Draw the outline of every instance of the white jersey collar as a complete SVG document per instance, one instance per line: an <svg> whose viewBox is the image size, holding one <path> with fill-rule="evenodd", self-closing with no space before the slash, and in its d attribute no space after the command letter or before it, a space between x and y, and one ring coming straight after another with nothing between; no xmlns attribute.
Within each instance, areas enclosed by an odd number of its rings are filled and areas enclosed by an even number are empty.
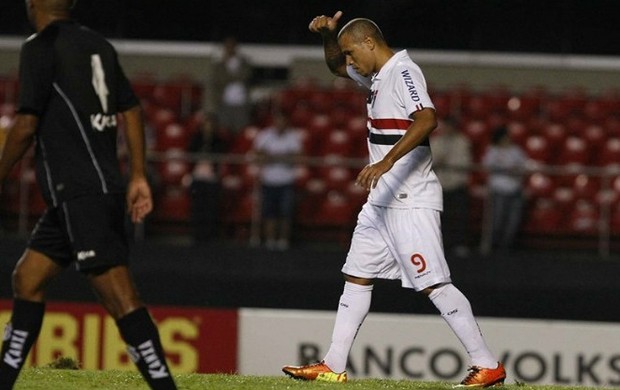
<svg viewBox="0 0 620 390"><path fill-rule="evenodd" d="M397 52L393 54L387 62L383 65L379 71L372 76L372 81L381 79L382 75L385 75L389 70L395 66L398 61L408 56L407 49L402 50Z"/></svg>

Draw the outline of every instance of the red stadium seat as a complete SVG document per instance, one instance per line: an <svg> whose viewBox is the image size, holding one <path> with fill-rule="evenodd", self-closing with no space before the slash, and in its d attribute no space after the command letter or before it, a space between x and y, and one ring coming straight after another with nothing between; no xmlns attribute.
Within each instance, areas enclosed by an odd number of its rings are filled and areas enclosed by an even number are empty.
<svg viewBox="0 0 620 390"><path fill-rule="evenodd" d="M348 132L351 145L351 157L367 158L368 154L368 135L367 120L366 116L358 116L360 115L350 118L346 128L347 133Z"/></svg>
<svg viewBox="0 0 620 390"><path fill-rule="evenodd" d="M330 191L324 199L319 208L314 218L314 223L323 226L330 226L345 227L353 224L355 213L350 203L345 195L338 191Z"/></svg>
<svg viewBox="0 0 620 390"><path fill-rule="evenodd" d="M304 101L300 101L295 104L292 110L290 116L290 121L293 126L298 127L307 127L310 123L314 113L312 106L308 103Z"/></svg>
<svg viewBox="0 0 620 390"><path fill-rule="evenodd" d="M500 113L505 114L508 108L508 103L512 96L510 91L507 86L503 85L497 85L482 93L482 95L486 103L490 108L492 112L496 112Z"/></svg>
<svg viewBox="0 0 620 390"><path fill-rule="evenodd" d="M274 104L278 109L290 114L293 110L298 101L302 98L297 90L292 88L288 88L275 92L274 91L273 101L274 99Z"/></svg>
<svg viewBox="0 0 620 390"><path fill-rule="evenodd" d="M542 163L547 163L550 161L551 153L548 142L543 136L536 135L532 135L527 138L524 147L525 151L529 158L535 161Z"/></svg>
<svg viewBox="0 0 620 390"><path fill-rule="evenodd" d="M553 148L562 148L568 136L566 128L563 124L555 122L551 122L544 124L541 130L541 134Z"/></svg>
<svg viewBox="0 0 620 390"><path fill-rule="evenodd" d="M172 149L186 149L189 143L190 133L184 126L178 123L173 122L162 128L156 128L155 139L155 150L164 151Z"/></svg>
<svg viewBox="0 0 620 390"><path fill-rule="evenodd" d="M453 115L453 111L452 107L453 105L452 100L450 95L444 92L431 92L431 99L435 107L436 112L438 117L443 119L449 117Z"/></svg>
<svg viewBox="0 0 620 390"><path fill-rule="evenodd" d="M171 110L180 116L182 115L183 85L172 83L159 83L153 88L152 97L155 103Z"/></svg>
<svg viewBox="0 0 620 390"><path fill-rule="evenodd" d="M350 108L344 105L336 105L331 108L329 115L334 127L341 129L346 128L350 119L356 115Z"/></svg>
<svg viewBox="0 0 620 390"><path fill-rule="evenodd" d="M563 211L555 204L553 200L545 198L541 198L536 200L532 208L528 212L526 219L524 230L529 233L542 234L555 234L562 228L561 224L563 217Z"/></svg>
<svg viewBox="0 0 620 390"><path fill-rule="evenodd" d="M322 144L318 154L325 156L333 155L345 157L349 157L351 144L350 143L350 138L348 132L344 130L335 130L330 133L322 140Z"/></svg>
<svg viewBox="0 0 620 390"><path fill-rule="evenodd" d="M152 114L152 116L147 118L148 121L158 132L163 130L167 125L177 122L178 118L176 113L170 109L166 108L163 108L159 106L153 105Z"/></svg>
<svg viewBox="0 0 620 390"><path fill-rule="evenodd" d="M334 99L333 101L333 96L330 90L317 89L310 92L308 98L309 103L311 108L313 112L318 113L328 113L333 107Z"/></svg>
<svg viewBox="0 0 620 390"><path fill-rule="evenodd" d="M222 213L221 213L223 224L227 226L242 225L246 225L251 222L256 211L254 207L258 207L255 201L255 195L251 192L244 192L233 198L228 198L230 199L223 198Z"/></svg>
<svg viewBox="0 0 620 390"><path fill-rule="evenodd" d="M345 192L347 197L350 201L353 211L360 211L362 207L366 202L368 197L368 191L362 187L357 185L352 180L347 187Z"/></svg>
<svg viewBox="0 0 620 390"><path fill-rule="evenodd" d="M556 186L551 176L540 173L535 173L530 176L526 182L525 189L528 195L529 196L535 198L551 198L556 189Z"/></svg>
<svg viewBox="0 0 620 390"><path fill-rule="evenodd" d="M596 162L598 156L602 149L607 139L607 137L602 127L595 124L591 124L586 126L583 132L582 136L585 140L588 146L588 150L590 154L595 157L591 160Z"/></svg>
<svg viewBox="0 0 620 390"><path fill-rule="evenodd" d="M591 201L595 200L596 195L600 189L600 180L598 177L590 176L584 174L580 174L575 177L572 188L574 193L577 198L582 199L586 199Z"/></svg>
<svg viewBox="0 0 620 390"><path fill-rule="evenodd" d="M610 104L602 98L597 99L590 99L584 104L583 111L585 118L589 123L598 124L602 124L604 120L608 115L611 109Z"/></svg>
<svg viewBox="0 0 620 390"><path fill-rule="evenodd" d="M321 172L321 177L326 183L328 190L333 190L344 191L352 181L353 177L351 172L348 168L340 166L328 166L318 170Z"/></svg>
<svg viewBox="0 0 620 390"><path fill-rule="evenodd" d="M450 97L452 104L452 109L456 112L460 114L464 113L464 107L466 107L473 94L471 87L465 84L462 84L450 89L445 91Z"/></svg>
<svg viewBox="0 0 620 390"><path fill-rule="evenodd" d="M191 169L191 165L185 157L183 150L172 149L165 153L165 157L163 161L157 163L157 173L159 177L159 181L164 185L179 185L183 184L184 180L187 180Z"/></svg>
<svg viewBox="0 0 620 390"><path fill-rule="evenodd" d="M306 127L310 131L311 131L313 135L323 135L328 133L332 130L333 126L329 115L326 114L316 113L311 118L309 122Z"/></svg>
<svg viewBox="0 0 620 390"><path fill-rule="evenodd" d="M327 114L314 114L306 127L308 136L304 143L308 154L312 156L320 155L320 151L326 139L332 131L333 127L330 118Z"/></svg>
<svg viewBox="0 0 620 390"><path fill-rule="evenodd" d="M518 120L525 120L533 116L539 115L541 100L541 98L532 94L523 94L520 96L514 96L509 99L506 104L508 111L508 116L513 119Z"/></svg>
<svg viewBox="0 0 620 390"><path fill-rule="evenodd" d="M240 174L230 173L223 173L221 177L221 183L223 192L226 194L225 198L234 196L241 193L243 189L244 184L242 176Z"/></svg>
<svg viewBox="0 0 620 390"><path fill-rule="evenodd" d="M587 165L589 161L590 156L587 143L581 138L573 136L569 136L565 141L562 149L558 157L558 163L563 165L574 164Z"/></svg>
<svg viewBox="0 0 620 390"><path fill-rule="evenodd" d="M600 166L620 166L620 138L615 137L606 139L601 151L596 158L595 163Z"/></svg>
<svg viewBox="0 0 620 390"><path fill-rule="evenodd" d="M604 121L603 126L608 137L620 137L620 117L617 115L609 115Z"/></svg>
<svg viewBox="0 0 620 390"><path fill-rule="evenodd" d="M482 120L486 119L491 112L492 108L484 98L484 97L479 94L471 95L471 98L467 100L463 106L463 115L472 119Z"/></svg>
<svg viewBox="0 0 620 390"><path fill-rule="evenodd" d="M315 154L314 150L315 148L314 143L314 139L313 135L311 131L305 128L299 128L295 130L298 134L302 144L302 154L310 156Z"/></svg>
<svg viewBox="0 0 620 390"><path fill-rule="evenodd" d="M154 76L144 75L139 76L132 77L131 84L134 92L140 99L144 99L149 101L153 101L153 93L157 82Z"/></svg>
<svg viewBox="0 0 620 390"><path fill-rule="evenodd" d="M542 108L543 114L550 120L556 122L561 122L570 115L571 111L570 107L564 104L563 100L556 98L550 99L543 103Z"/></svg>
<svg viewBox="0 0 620 390"><path fill-rule="evenodd" d="M158 221L173 222L190 221L191 199L188 188L181 186L168 186L161 195L157 197L156 204L154 208L154 216Z"/></svg>
<svg viewBox="0 0 620 390"><path fill-rule="evenodd" d="M576 137L582 136L583 133L588 124L584 118L580 115L571 115L562 121L566 127L569 136L578 136Z"/></svg>
<svg viewBox="0 0 620 390"><path fill-rule="evenodd" d="M303 225L312 225L314 217L317 213L321 203L327 193L327 187L325 181L319 178L311 178L306 183L303 189L299 192L297 208L297 220Z"/></svg>
<svg viewBox="0 0 620 390"><path fill-rule="evenodd" d="M595 203L599 209L604 206L609 208L610 210L614 210L618 205L620 201L620 194L617 190L611 189L605 189L598 191L594 198Z"/></svg>
<svg viewBox="0 0 620 390"><path fill-rule="evenodd" d="M569 232L583 234L594 234L598 232L599 214L597 208L593 203L585 200L580 200L576 202L575 207L569 217L567 225Z"/></svg>
<svg viewBox="0 0 620 390"><path fill-rule="evenodd" d="M610 226L610 227L612 234L616 235L620 234L620 202L616 202L611 209Z"/></svg>
<svg viewBox="0 0 620 390"><path fill-rule="evenodd" d="M260 166L254 163L243 164L243 165L239 166L239 170L240 176L242 180L243 188L249 191L257 185L259 181L259 177L261 169Z"/></svg>
<svg viewBox="0 0 620 390"><path fill-rule="evenodd" d="M576 197L574 192L572 188L564 187L558 187L553 194L553 199L558 207L560 207L563 213L567 214L571 212L574 207L576 201Z"/></svg>
<svg viewBox="0 0 620 390"><path fill-rule="evenodd" d="M512 121L507 124L507 128L512 141L519 145L519 146L524 147L528 136L528 131L527 127L524 122L518 121Z"/></svg>
<svg viewBox="0 0 620 390"><path fill-rule="evenodd" d="M245 127L241 132L234 137L230 150L231 153L238 154L244 154L252 150L255 137L256 137L261 130L256 126L249 125Z"/></svg>
<svg viewBox="0 0 620 390"><path fill-rule="evenodd" d="M503 113L497 112L493 112L488 115L486 119L486 122L489 129L496 129L500 127L504 127L506 126L508 121L508 117Z"/></svg>
<svg viewBox="0 0 620 390"><path fill-rule="evenodd" d="M311 171L308 166L302 165L300 165L295 167L295 186L300 189L306 188L305 187L307 183L312 177Z"/></svg>
<svg viewBox="0 0 620 390"><path fill-rule="evenodd" d="M491 136L489 128L485 121L479 120L470 120L464 122L461 126L465 135L470 139L472 146L472 155L474 162L479 162L490 141Z"/></svg>

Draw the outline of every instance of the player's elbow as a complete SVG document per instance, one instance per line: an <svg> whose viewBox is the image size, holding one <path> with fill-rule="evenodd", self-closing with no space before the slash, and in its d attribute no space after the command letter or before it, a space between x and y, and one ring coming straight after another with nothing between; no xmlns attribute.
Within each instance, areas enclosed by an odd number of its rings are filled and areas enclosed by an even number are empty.
<svg viewBox="0 0 620 390"><path fill-rule="evenodd" d="M414 121L425 128L428 133L432 132L438 125L437 117L434 109L430 108L425 108L420 111L416 112L413 116Z"/></svg>

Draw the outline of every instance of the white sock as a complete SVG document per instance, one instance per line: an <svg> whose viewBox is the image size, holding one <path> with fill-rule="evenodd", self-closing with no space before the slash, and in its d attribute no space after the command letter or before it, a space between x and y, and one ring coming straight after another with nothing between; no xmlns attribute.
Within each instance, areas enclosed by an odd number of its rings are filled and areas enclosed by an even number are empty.
<svg viewBox="0 0 620 390"><path fill-rule="evenodd" d="M359 329L369 311L370 307L373 285L360 285L348 282L345 282L343 294L340 299L330 347L324 359L325 364L333 371L337 373L345 371L349 353Z"/></svg>
<svg viewBox="0 0 620 390"><path fill-rule="evenodd" d="M498 361L488 348L477 323L474 317L470 303L460 290L451 284L445 284L433 290L429 297L447 323L465 348L471 360L471 365L486 368L496 368Z"/></svg>

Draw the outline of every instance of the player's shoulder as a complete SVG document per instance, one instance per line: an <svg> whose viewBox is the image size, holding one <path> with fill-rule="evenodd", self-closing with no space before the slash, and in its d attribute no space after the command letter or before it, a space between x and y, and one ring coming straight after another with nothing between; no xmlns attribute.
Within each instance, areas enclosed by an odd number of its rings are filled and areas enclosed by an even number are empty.
<svg viewBox="0 0 620 390"><path fill-rule="evenodd" d="M392 78L394 80L398 80L408 82L415 81L419 81L424 78L423 73L421 69L408 55L404 55L399 57L394 63L392 67L390 68L388 77Z"/></svg>
<svg viewBox="0 0 620 390"><path fill-rule="evenodd" d="M58 34L58 30L54 28L49 28L31 35L22 43L21 52L22 60L26 60L33 57L38 59L33 61L38 61L48 55Z"/></svg>
<svg viewBox="0 0 620 390"><path fill-rule="evenodd" d="M396 56L393 68L397 70L410 69L414 69L418 70L420 68L408 52L407 50L403 50L395 54Z"/></svg>

